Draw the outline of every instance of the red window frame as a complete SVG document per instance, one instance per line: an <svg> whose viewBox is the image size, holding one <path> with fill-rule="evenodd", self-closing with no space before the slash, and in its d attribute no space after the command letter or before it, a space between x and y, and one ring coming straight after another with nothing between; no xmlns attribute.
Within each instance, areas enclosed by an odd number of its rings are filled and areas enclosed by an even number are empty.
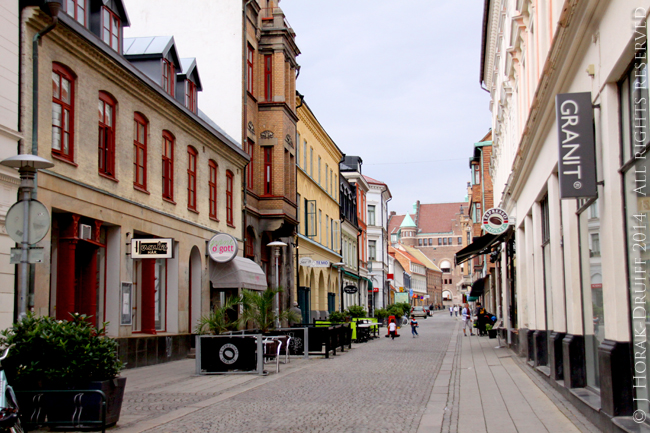
<svg viewBox="0 0 650 433"><path fill-rule="evenodd" d="M105 7L102 7L102 40L117 52L120 52L120 20L118 16L109 9Z"/></svg>
<svg viewBox="0 0 650 433"><path fill-rule="evenodd" d="M134 115L134 186L146 190L147 186L147 139L148 121L144 116L136 112Z"/></svg>
<svg viewBox="0 0 650 433"><path fill-rule="evenodd" d="M209 179L208 183L209 191L209 217L216 220L217 218L217 172L218 166L214 160L209 160Z"/></svg>
<svg viewBox="0 0 650 433"><path fill-rule="evenodd" d="M247 139L246 146L246 151L250 157L250 161L247 168L247 188L252 190L254 187L254 143L251 139Z"/></svg>
<svg viewBox="0 0 650 433"><path fill-rule="evenodd" d="M247 45L247 90L252 96L254 87L254 54L255 50L251 45Z"/></svg>
<svg viewBox="0 0 650 433"><path fill-rule="evenodd" d="M197 159L198 151L191 146L188 146L188 167L187 171L188 175L188 208L195 211L197 210L196 197L196 189L197 167Z"/></svg>
<svg viewBox="0 0 650 433"><path fill-rule="evenodd" d="M86 0L67 0L66 5L66 13L77 21L85 27L86 25L86 19L87 15L86 10Z"/></svg>
<svg viewBox="0 0 650 433"><path fill-rule="evenodd" d="M74 155L74 94L75 76L73 72L61 64L53 63L52 70L52 84L53 88L52 107L52 155L72 162ZM67 98L63 91L67 82ZM58 107L58 116L56 107Z"/></svg>
<svg viewBox="0 0 650 433"><path fill-rule="evenodd" d="M172 62L167 59L163 58L162 61L162 86L165 91L172 96L174 96L174 76L175 78L174 70L174 66Z"/></svg>
<svg viewBox="0 0 650 433"><path fill-rule="evenodd" d="M264 150L264 195L272 195L272 190L273 184L272 186L273 167L272 163L273 149L272 147L265 147Z"/></svg>
<svg viewBox="0 0 650 433"><path fill-rule="evenodd" d="M174 146L175 138L170 132L165 130L163 133L162 166L162 194L163 198L173 201L173 184L174 154Z"/></svg>
<svg viewBox="0 0 650 433"><path fill-rule="evenodd" d="M189 80L185 80L185 104L187 108L191 111L196 114L197 112L197 91L195 83Z"/></svg>
<svg viewBox="0 0 650 433"><path fill-rule="evenodd" d="M233 226L233 181L234 175L229 169L226 173L226 221L228 225Z"/></svg>
<svg viewBox="0 0 650 433"><path fill-rule="evenodd" d="M254 233L251 227L249 227L246 233L246 237L244 255L247 259L248 258L254 259Z"/></svg>
<svg viewBox="0 0 650 433"><path fill-rule="evenodd" d="M264 72L265 94L265 101L272 101L273 99L272 90L273 92L272 71L272 55L264 55Z"/></svg>
<svg viewBox="0 0 650 433"><path fill-rule="evenodd" d="M99 124L98 147L98 169L100 174L108 177L115 178L115 120L116 100L108 93L100 91L98 104Z"/></svg>

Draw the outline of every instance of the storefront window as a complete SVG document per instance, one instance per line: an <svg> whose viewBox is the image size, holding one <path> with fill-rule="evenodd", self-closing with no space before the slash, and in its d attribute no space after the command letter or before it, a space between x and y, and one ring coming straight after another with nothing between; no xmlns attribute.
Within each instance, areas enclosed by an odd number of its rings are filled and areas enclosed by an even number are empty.
<svg viewBox="0 0 650 433"><path fill-rule="evenodd" d="M650 358L646 345L647 336L650 331L649 311L650 307L647 295L647 275L650 256L648 249L648 238L650 234L650 191L647 186L648 166L648 148L650 144L650 129L648 125L648 79L645 40L636 45L643 48L635 53L636 61L619 85L621 121L623 164L620 170L624 177L626 231L628 264L628 275L632 321L632 345L635 375L639 377L634 383L636 409L646 412L650 411L647 372Z"/></svg>
<svg viewBox="0 0 650 433"><path fill-rule="evenodd" d="M156 330L160 331L165 329L165 315L166 307L165 303L166 299L166 259L157 259L155 269L155 326Z"/></svg>
<svg viewBox="0 0 650 433"><path fill-rule="evenodd" d="M587 386L596 389L600 389L600 381L598 355L598 348L605 338L604 332L605 328L602 277L602 264L600 254L599 238L601 227L598 210L599 202L595 201L586 209L581 207L582 211L579 216L580 255L581 261L582 288L585 349Z"/></svg>

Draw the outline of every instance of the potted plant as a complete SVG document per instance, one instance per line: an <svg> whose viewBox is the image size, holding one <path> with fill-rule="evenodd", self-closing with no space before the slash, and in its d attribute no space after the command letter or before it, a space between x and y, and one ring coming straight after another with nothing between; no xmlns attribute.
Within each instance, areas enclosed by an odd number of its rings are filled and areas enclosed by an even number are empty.
<svg viewBox="0 0 650 433"><path fill-rule="evenodd" d="M380 308L375 311L375 315L380 323L383 324L385 320L389 315L389 311L383 308Z"/></svg>
<svg viewBox="0 0 650 433"><path fill-rule="evenodd" d="M367 313L365 309L361 306L356 305L352 305L347 308L346 312L349 317L354 318L360 318L367 317Z"/></svg>
<svg viewBox="0 0 650 433"><path fill-rule="evenodd" d="M118 343L106 335L106 322L99 328L95 327L86 315L72 314L69 321L55 319L47 316L40 317L30 314L22 320L0 333L0 348L15 344L3 364L9 381L16 390L88 390L95 389L103 391L107 398L107 425L114 425L119 419L126 379L118 376L123 365L118 356ZM51 398L46 399L43 408L48 417L48 421L63 420L70 421L74 408L73 399L75 393L47 393ZM83 410L79 421L100 421L100 398L95 394L88 394L83 403ZM28 395L19 394L22 412L27 414L32 403Z"/></svg>
<svg viewBox="0 0 650 433"><path fill-rule="evenodd" d="M281 288L274 289L270 288L262 292L244 289L241 300L243 307L243 311L241 319L242 323L250 322L263 333L268 333L271 329L275 329L275 325L276 319L282 321L299 322L302 318L294 311L290 310L286 310L277 315L274 313L274 300L277 293L282 292Z"/></svg>
<svg viewBox="0 0 650 433"><path fill-rule="evenodd" d="M492 328L494 327L490 324L486 324L485 328L487 332L490 339L493 339L497 337L497 330Z"/></svg>
<svg viewBox="0 0 650 433"><path fill-rule="evenodd" d="M203 316L199 319L195 329L196 334L211 334L216 335L237 329L240 323L241 319L232 320L228 312L236 311L237 306L241 304L241 299L234 297L228 297L222 305L215 307L209 315Z"/></svg>
<svg viewBox="0 0 650 433"><path fill-rule="evenodd" d="M344 323L346 319L346 314L343 312L337 311L333 311L329 313L329 321L333 323Z"/></svg>

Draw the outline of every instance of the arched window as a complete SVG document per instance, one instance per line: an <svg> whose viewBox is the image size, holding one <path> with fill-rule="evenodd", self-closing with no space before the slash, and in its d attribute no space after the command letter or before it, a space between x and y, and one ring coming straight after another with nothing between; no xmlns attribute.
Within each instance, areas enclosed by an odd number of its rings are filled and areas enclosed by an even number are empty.
<svg viewBox="0 0 650 433"><path fill-rule="evenodd" d="M70 69L58 63L53 63L52 68L52 87L53 91L52 102L52 154L66 160L73 161L74 153L74 93L75 75Z"/></svg>
<svg viewBox="0 0 650 433"><path fill-rule="evenodd" d="M217 218L217 163L213 160L209 160L209 180L208 184L209 190L209 217L216 220Z"/></svg>
<svg viewBox="0 0 650 433"><path fill-rule="evenodd" d="M174 157L174 145L175 137L168 131L164 130L163 133L162 160L162 197L173 202L173 185Z"/></svg>
<svg viewBox="0 0 650 433"><path fill-rule="evenodd" d="M228 225L232 226L234 225L233 220L233 181L234 175L229 169L226 173L226 221Z"/></svg>
<svg viewBox="0 0 650 433"><path fill-rule="evenodd" d="M246 234L245 250L244 255L247 258L254 259L254 246L255 234L253 228L249 226L247 229Z"/></svg>
<svg viewBox="0 0 650 433"><path fill-rule="evenodd" d="M441 269L443 273L450 273L451 271L451 264L449 261L445 260L442 260L440 264L440 269Z"/></svg>
<svg viewBox="0 0 650 433"><path fill-rule="evenodd" d="M116 100L108 93L101 91L99 93L98 112L99 116L98 155L98 165L99 173L108 177L115 178L115 116Z"/></svg>
<svg viewBox="0 0 650 433"><path fill-rule="evenodd" d="M188 194L188 208L195 211L197 210L196 203L196 189L197 167L197 158L198 152L192 146L188 146L187 150L188 154L188 166L187 170L188 176L188 184L187 188Z"/></svg>
<svg viewBox="0 0 650 433"><path fill-rule="evenodd" d="M134 186L142 189L146 191L147 185L147 145L148 123L147 119L141 114L136 112L134 115Z"/></svg>

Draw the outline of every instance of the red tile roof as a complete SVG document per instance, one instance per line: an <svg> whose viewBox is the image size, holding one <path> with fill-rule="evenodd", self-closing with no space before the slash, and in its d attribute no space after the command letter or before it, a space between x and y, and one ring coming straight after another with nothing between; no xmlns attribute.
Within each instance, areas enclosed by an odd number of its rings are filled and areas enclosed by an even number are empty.
<svg viewBox="0 0 650 433"><path fill-rule="evenodd" d="M388 233L389 235L397 232L405 216L406 215L394 215L389 218Z"/></svg>
<svg viewBox="0 0 650 433"><path fill-rule="evenodd" d="M454 225L453 222L454 220L458 222L459 218L460 207L463 206L463 213L467 216L468 208L468 202L455 202L457 203L420 204L419 218L417 222L420 233L444 233L453 232Z"/></svg>
<svg viewBox="0 0 650 433"><path fill-rule="evenodd" d="M382 185L386 186L386 184L384 182L376 180L365 175L363 175L363 176L368 183L379 184L377 185Z"/></svg>

